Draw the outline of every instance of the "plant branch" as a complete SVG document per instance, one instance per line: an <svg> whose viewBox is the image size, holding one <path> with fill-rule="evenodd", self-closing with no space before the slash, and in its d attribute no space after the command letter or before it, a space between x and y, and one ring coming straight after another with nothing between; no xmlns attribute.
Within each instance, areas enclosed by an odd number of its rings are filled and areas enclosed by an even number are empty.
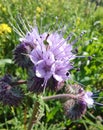
<svg viewBox="0 0 103 130"><path fill-rule="evenodd" d="M37 100L34 104L34 106L31 118L30 117L29 125L27 130L31 130L33 126L36 122L38 117L37 116L38 111L39 109L39 105L40 105L38 101Z"/></svg>
<svg viewBox="0 0 103 130"><path fill-rule="evenodd" d="M54 99L59 99L68 98L77 99L81 97L84 93L83 92L81 93L76 95L72 94L61 94L50 96L42 97L43 100L46 101Z"/></svg>
<svg viewBox="0 0 103 130"><path fill-rule="evenodd" d="M19 80L16 82L12 82L11 84L12 86L24 84L27 84L27 81L25 80Z"/></svg>
<svg viewBox="0 0 103 130"><path fill-rule="evenodd" d="M68 98L77 99L81 97L81 96L85 93L83 92L80 93L76 95L72 94L61 94L50 96L43 97L41 98L45 101L48 101L54 99L59 99ZM40 105L38 101L37 100L34 104L34 106L31 118L30 117L29 125L27 130L31 130L32 129L34 124L37 123L37 117L38 119L37 115L39 110L39 105Z"/></svg>

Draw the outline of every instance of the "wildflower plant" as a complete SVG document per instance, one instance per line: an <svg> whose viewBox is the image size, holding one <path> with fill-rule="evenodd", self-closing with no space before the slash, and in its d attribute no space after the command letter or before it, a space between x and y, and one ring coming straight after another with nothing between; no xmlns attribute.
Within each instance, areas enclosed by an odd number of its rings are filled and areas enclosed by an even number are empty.
<svg viewBox="0 0 103 130"><path fill-rule="evenodd" d="M26 97L26 95L23 90L19 87L20 85L25 84L27 85L27 91L30 91L31 96L34 92L37 96L36 100L34 104L33 113L30 120L28 124L28 130L31 130L33 126L41 116L37 115L39 114L39 109L42 108L40 104L40 102L41 98L43 103L53 99L59 99L57 100L63 99L62 103L66 117L72 120L80 119L86 112L88 107L89 108L90 108L94 106L95 102L93 99L93 93L89 91L85 91L81 85L77 84L68 85L67 82L71 81L71 72L74 68L74 61L72 61L78 57L76 53L78 49L74 49L74 46L78 40L78 38L72 41L71 39L73 35L72 33L66 38L65 39L62 33L63 32L54 31L56 32L49 32L39 33L37 26L33 27L30 29L27 28L23 21L23 25L24 25L27 31L25 35L20 29L20 26L18 31L21 37L20 38L20 44L17 45L13 51L13 57L14 63L21 67L21 68L26 70L28 76L27 81L19 80L14 78L10 74L6 75L0 79L0 101L5 105L15 106L19 106L19 104L23 102L24 97ZM47 91L59 92L58 93L60 94L58 94L50 96L45 96ZM64 92L63 93L59 93L64 87L65 89L66 90L60 92ZM83 34L85 33L81 33L80 38ZM42 113L43 117L44 113Z"/></svg>

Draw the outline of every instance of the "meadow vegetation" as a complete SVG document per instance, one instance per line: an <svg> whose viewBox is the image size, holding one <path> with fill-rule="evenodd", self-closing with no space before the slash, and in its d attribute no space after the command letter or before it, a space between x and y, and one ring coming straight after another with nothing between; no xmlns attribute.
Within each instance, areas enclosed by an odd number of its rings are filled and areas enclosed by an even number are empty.
<svg viewBox="0 0 103 130"><path fill-rule="evenodd" d="M19 38L20 38L14 28L18 28L18 24L21 29L26 35L25 28L21 22L23 18L26 25L38 26L39 32L41 33L49 31L49 32L56 31L64 30L64 37L67 37L72 31L73 35L72 39L77 38L82 32L86 32L77 42L74 47L78 49L78 55L85 57L81 58L76 58L73 65L77 67L71 71L71 76L72 74L73 81L67 81L73 83L79 83L83 85L85 90L89 90L94 92L98 92L97 95L99 97L103 97L103 4L102 0L0 0L0 59L0 77L6 74L12 74L15 78L15 76L19 79L27 80L27 75L25 69L21 69L21 68L14 64L13 57L13 51L16 46L20 43ZM68 119L64 116L64 112L61 104L58 100L54 101L48 101L48 104L41 103L40 110L40 120L34 126L33 130L94 130L103 130L103 106L97 105L93 108L89 109L84 116L80 119L71 121L73 120ZM26 130L27 125L32 114L33 104L36 98L35 94L30 95L27 91L26 85L21 85L25 92L26 97L25 97L23 102L17 107L10 106L6 105L6 106L0 103L0 130ZM97 102L103 103L103 98L98 98ZM46 95L50 95L55 94L55 92L47 92Z"/></svg>

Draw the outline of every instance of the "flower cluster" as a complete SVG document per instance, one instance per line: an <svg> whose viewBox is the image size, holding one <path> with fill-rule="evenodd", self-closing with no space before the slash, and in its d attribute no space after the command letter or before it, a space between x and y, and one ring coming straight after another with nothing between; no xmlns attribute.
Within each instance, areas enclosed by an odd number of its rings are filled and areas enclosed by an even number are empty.
<svg viewBox="0 0 103 130"><path fill-rule="evenodd" d="M76 99L71 99L67 100L64 104L64 108L65 114L69 119L75 120L80 118L86 113L87 107L89 107L87 108L93 107L94 103L94 101L92 95L93 97L93 93L89 91L84 91L84 89L79 85L75 84L73 85L67 86L66 91L68 93L72 93L76 95L78 95L80 96Z"/></svg>
<svg viewBox="0 0 103 130"><path fill-rule="evenodd" d="M4 77L0 79L0 101L4 103L2 104L13 106L18 106L18 105L21 101L23 97L23 93L21 89L17 86L13 86L13 79L11 75L5 75Z"/></svg>
<svg viewBox="0 0 103 130"><path fill-rule="evenodd" d="M65 40L62 35L57 32L54 32L50 34L48 33L39 34L37 28L33 28L32 31L27 33L25 37L20 39L21 43L14 51L14 59L17 64L23 67L30 68L28 65L30 62L31 59L32 63L31 68L34 73L34 79L32 76L30 79L35 81L33 82L32 80L32 89L33 91L37 91L37 89L40 91L43 91L47 86L51 87L50 83L51 79L53 82L52 87L55 85L53 89L57 88L57 86L69 78L70 74L69 72L73 67L72 63L71 62L75 57L76 56L72 53L73 49L72 44L68 43L68 41L71 37L72 36L68 36ZM36 87L38 80L40 85L38 85L38 88L37 88ZM29 89L31 89L30 84L29 85ZM30 60L29 61L28 58L29 57Z"/></svg>

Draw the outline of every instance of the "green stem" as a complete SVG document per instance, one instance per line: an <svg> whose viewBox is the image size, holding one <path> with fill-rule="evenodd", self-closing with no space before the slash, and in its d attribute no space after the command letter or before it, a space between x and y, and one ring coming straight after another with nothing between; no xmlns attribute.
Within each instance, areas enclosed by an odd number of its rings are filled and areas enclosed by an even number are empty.
<svg viewBox="0 0 103 130"><path fill-rule="evenodd" d="M32 129L34 124L36 123L37 119L37 115L39 108L39 102L37 100L34 104L34 106L31 118L30 117L29 125L27 130L31 130Z"/></svg>
<svg viewBox="0 0 103 130"><path fill-rule="evenodd" d="M83 95L83 93L81 93L76 95L72 94L60 94L51 96L43 97L41 98L45 101L46 101L54 99L59 99L68 98L77 99Z"/></svg>
<svg viewBox="0 0 103 130"><path fill-rule="evenodd" d="M70 94L60 94L51 96L43 97L41 98L45 101L46 101L54 99L59 99L68 98L77 99L81 97L84 93L81 93L76 95ZM29 125L27 130L31 130L34 124L36 123L37 119L37 114L39 109L39 105L40 105L38 101L36 101L34 105L33 112L29 122Z"/></svg>
<svg viewBox="0 0 103 130"><path fill-rule="evenodd" d="M11 84L12 86L24 84L27 84L27 81L23 80L20 80L16 82L12 82Z"/></svg>

